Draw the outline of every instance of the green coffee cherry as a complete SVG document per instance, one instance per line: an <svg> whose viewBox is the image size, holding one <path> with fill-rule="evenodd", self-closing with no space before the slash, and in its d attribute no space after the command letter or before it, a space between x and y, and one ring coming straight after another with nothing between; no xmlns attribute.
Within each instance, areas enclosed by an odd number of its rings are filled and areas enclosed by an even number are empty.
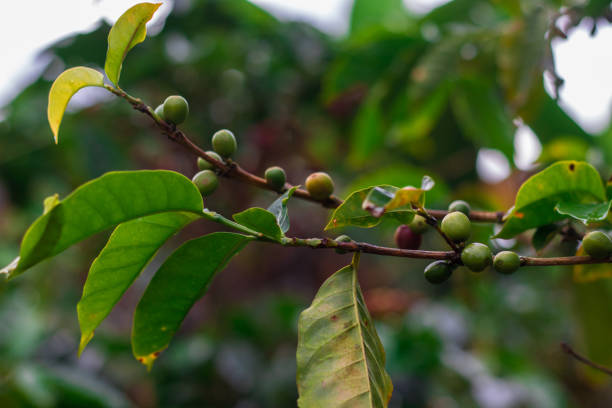
<svg viewBox="0 0 612 408"><path fill-rule="evenodd" d="M600 259L609 257L612 253L612 241L608 235L601 231L592 231L585 235L582 242L583 247L586 253L593 258Z"/></svg>
<svg viewBox="0 0 612 408"><path fill-rule="evenodd" d="M499 272L503 274L511 274L517 270L520 266L520 258L515 252L509 251L502 251L495 255L493 262L494 269Z"/></svg>
<svg viewBox="0 0 612 408"><path fill-rule="evenodd" d="M200 170L209 170L214 168L214 166L203 158L202 157L198 157L197 161L197 165ZM223 160L218 154L213 151L206 151L206 154L221 162L223 162Z"/></svg>
<svg viewBox="0 0 612 408"><path fill-rule="evenodd" d="M159 116L163 121L164 119L165 121L163 104L161 104L157 106L154 112L155 112L155 114Z"/></svg>
<svg viewBox="0 0 612 408"><path fill-rule="evenodd" d="M216 175L213 171L209 170L204 170L199 172L193 177L192 182L196 185L200 192L203 196L207 196L211 194L215 191L218 186L218 179Z"/></svg>
<svg viewBox="0 0 612 408"><path fill-rule="evenodd" d="M163 104L163 116L166 121L177 125L183 123L186 119L188 115L189 111L189 107L188 103L184 97L177 95L173 95L168 97L167 97Z"/></svg>
<svg viewBox="0 0 612 408"><path fill-rule="evenodd" d="M331 178L327 173L323 172L315 172L308 176L305 182L306 189L313 198L317 200L324 200L328 198L333 192L334 188L334 184Z"/></svg>
<svg viewBox="0 0 612 408"><path fill-rule="evenodd" d="M353 242L353 240L347 235L340 235L333 241L340 242ZM339 254L344 254L349 252L340 248L336 248L335 251Z"/></svg>
<svg viewBox="0 0 612 408"><path fill-rule="evenodd" d="M492 255L491 251L487 245L480 243L473 243L466 246L463 250L461 254L461 259L464 265L474 272L479 272L483 270L492 264Z"/></svg>
<svg viewBox="0 0 612 408"><path fill-rule="evenodd" d="M449 205L448 210L450 212L454 212L458 211L464 213L465 215L469 215L471 208L469 204L465 201L461 200L455 200Z"/></svg>
<svg viewBox="0 0 612 408"><path fill-rule="evenodd" d="M439 260L432 263L427 266L424 271L424 275L427 281L433 284L439 284L449 279L454 269L451 264L446 261Z"/></svg>
<svg viewBox="0 0 612 408"><path fill-rule="evenodd" d="M461 212L456 211L447 214L443 219L441 223L441 229L453 242L462 242L467 240L471 234L471 223L468 217Z"/></svg>
<svg viewBox="0 0 612 408"><path fill-rule="evenodd" d="M227 158L233 155L237 148L237 144L236 139L233 133L227 129L223 129L216 132L212 137L212 142L213 150L218 153L221 157Z"/></svg>
<svg viewBox="0 0 612 408"><path fill-rule="evenodd" d="M282 191L286 182L286 176L285 172L282 168L277 166L267 168L264 174L267 184L271 186L274 190L278 191Z"/></svg>
<svg viewBox="0 0 612 408"><path fill-rule="evenodd" d="M408 226L409 226L411 230L415 233L420 234L424 233L428 229L428 225L426 219L420 215L416 214L413 219Z"/></svg>

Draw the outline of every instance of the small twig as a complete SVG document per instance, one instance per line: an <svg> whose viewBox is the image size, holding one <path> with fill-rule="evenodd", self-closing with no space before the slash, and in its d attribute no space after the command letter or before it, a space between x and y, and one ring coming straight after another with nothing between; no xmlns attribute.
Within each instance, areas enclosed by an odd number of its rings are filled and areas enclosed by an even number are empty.
<svg viewBox="0 0 612 408"><path fill-rule="evenodd" d="M608 258L600 259L596 259L589 256L569 256L567 257L550 257L546 258L528 257L521 257L521 266L543 266L566 265L593 264L612 263L612 259Z"/></svg>
<svg viewBox="0 0 612 408"><path fill-rule="evenodd" d="M206 160L219 170L219 174L224 177L231 178L253 185L259 188L277 192L274 188L268 185L264 179L253 174L245 170L235 163L230 166L213 158L194 143L181 131L165 121L155 114L153 110L139 99L131 96L122 90L105 84L105 88L110 92L124 99L128 102L137 110L147 115L154 121L158 128L173 141L183 146L194 154ZM335 196L331 196L324 200L318 200L312 197L306 190L300 189L296 189L293 195L295 197L317 203L326 208L337 208L344 202L339 198ZM490 222L502 222L504 213L496 212L487 212L471 211L470 217L473 221ZM429 210L430 214L436 217L440 218L447 214L447 211L441 210ZM292 188L292 184L286 183L285 190Z"/></svg>
<svg viewBox="0 0 612 408"><path fill-rule="evenodd" d="M461 251L459 247L443 232L438 224L438 220L424 209L417 210L417 214L425 218L427 223L434 228L441 237L442 237L455 253L460 254Z"/></svg>
<svg viewBox="0 0 612 408"><path fill-rule="evenodd" d="M603 366L590 360L587 358L579 354L575 351L566 343L563 341L560 345L561 349L566 353L582 363L606 374L612 376L612 369Z"/></svg>

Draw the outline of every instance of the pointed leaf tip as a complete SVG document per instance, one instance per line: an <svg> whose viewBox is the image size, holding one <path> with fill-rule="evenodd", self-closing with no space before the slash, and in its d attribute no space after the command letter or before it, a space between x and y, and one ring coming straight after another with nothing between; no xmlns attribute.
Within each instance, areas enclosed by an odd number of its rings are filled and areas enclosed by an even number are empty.
<svg viewBox="0 0 612 408"><path fill-rule="evenodd" d="M58 76L52 85L49 93L48 108L47 112L49 124L53 133L55 143L58 144L58 134L60 125L67 105L72 96L78 91L84 87L93 86L103 87L103 74L94 69L80 66L68 69Z"/></svg>
<svg viewBox="0 0 612 408"><path fill-rule="evenodd" d="M140 3L132 7L120 16L111 29L108 36L108 46L104 70L111 82L117 86L123 62L128 52L136 45L144 41L146 34L146 23L150 21L156 11L163 3Z"/></svg>

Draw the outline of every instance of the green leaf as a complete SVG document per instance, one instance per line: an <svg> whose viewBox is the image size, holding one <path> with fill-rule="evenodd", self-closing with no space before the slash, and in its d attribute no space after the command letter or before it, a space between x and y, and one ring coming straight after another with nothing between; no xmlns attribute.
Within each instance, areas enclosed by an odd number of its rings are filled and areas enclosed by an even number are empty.
<svg viewBox="0 0 612 408"><path fill-rule="evenodd" d="M93 69L85 67L75 67L67 70L60 74L53 83L49 93L47 114L50 127L53 133L55 142L57 145L59 128L66 108L71 97L79 90L85 87L92 86L104 87L103 74Z"/></svg>
<svg viewBox="0 0 612 408"><path fill-rule="evenodd" d="M195 302L204 295L210 282L217 272L223 269L230 259L254 238L238 234L225 232L216 232L187 242L170 255L153 277L135 310L132 337L132 345L134 356L149 368L162 350L166 348L188 312Z"/></svg>
<svg viewBox="0 0 612 408"><path fill-rule="evenodd" d="M601 203L595 203L583 204L563 201L558 203L555 208L558 213L564 215L568 215L586 224L606 220L612 204L612 200Z"/></svg>
<svg viewBox="0 0 612 408"><path fill-rule="evenodd" d="M387 87L382 83L378 83L370 92L360 108L353 123L351 139L351 150L348 159L352 166L360 166L370 158L372 154L378 151L384 146L385 134L383 127L383 122L382 101L387 92Z"/></svg>
<svg viewBox="0 0 612 408"><path fill-rule="evenodd" d="M410 210L415 207L420 208L424 207L425 196L425 192L431 190L435 184L431 177L426 175L422 177L421 188L417 188L409 186L400 189L394 188L386 188L376 187L372 189L362 204L362 208L370 213L375 217L379 217L386 213L393 211L404 210Z"/></svg>
<svg viewBox="0 0 612 408"><path fill-rule="evenodd" d="M358 258L355 257L352 264L338 271L324 282L314 299L312 305L301 313L298 324L297 379L299 397L298 406L303 408L314 407L355 407L387 407L393 388L390 377L385 370L385 352L363 298L357 279L356 271Z"/></svg>
<svg viewBox="0 0 612 408"><path fill-rule="evenodd" d="M573 203L582 203L603 202L606 198L605 190L601 179L596 169L586 162L572 161L562 161L554 164L529 178L520 188L516 197L515 205L505 218L505 222L503 227L496 237L501 238L510 238L529 229L553 223L567 217L555 211L555 206L561 201Z"/></svg>
<svg viewBox="0 0 612 408"><path fill-rule="evenodd" d="M395 219L402 223L409 223L413 219L415 211L411 209L398 209L386 212L379 217L375 217L367 211L363 209L362 205L370 193L376 187L369 187L353 192L349 196L339 207L335 209L328 224L326 225L325 230L350 226L369 228L376 226L385 218L390 218ZM398 189L395 187L386 185L376 186L386 190Z"/></svg>
<svg viewBox="0 0 612 408"><path fill-rule="evenodd" d="M457 82L451 98L454 113L462 132L478 146L499 149L509 160L513 160L514 146L513 148L515 127L505 109L501 94L495 93L495 87L486 81L473 79L464 79Z"/></svg>
<svg viewBox="0 0 612 408"><path fill-rule="evenodd" d="M141 3L132 7L119 17L111 29L108 36L108 47L104 69L111 82L117 86L123 62L128 52L136 45L144 41L146 34L146 23L152 18L154 13L161 5L161 3Z"/></svg>
<svg viewBox="0 0 612 408"><path fill-rule="evenodd" d="M280 228L276 218L271 212L261 208L254 207L233 215L234 220L240 224L258 232L262 233L265 237L275 241L280 241L284 235Z"/></svg>
<svg viewBox="0 0 612 408"><path fill-rule="evenodd" d="M549 244L556 235L559 230L558 226L554 224L549 224L538 227L532 237L532 245L536 251L540 251Z"/></svg>
<svg viewBox="0 0 612 408"><path fill-rule="evenodd" d="M295 191L299 187L294 186L283 194L278 198L268 207L268 211L272 213L276 218L278 224L283 234L284 234L288 231L290 227L290 222L287 207L287 203Z"/></svg>
<svg viewBox="0 0 612 408"><path fill-rule="evenodd" d="M79 349L79 355L93 336L96 328L109 313L125 292L166 241L188 224L200 217L196 214L180 212L156 214L126 222L118 226L109 239L107 244L91 265L83 290L83 294L77 306L78 315L81 332L81 339Z"/></svg>
<svg viewBox="0 0 612 408"><path fill-rule="evenodd" d="M92 235L132 219L162 212L183 211L201 213L203 208L201 195L193 183L184 176L176 172L161 170L132 171L110 172L81 186L60 202L55 204L53 208L34 222L27 231L22 241L19 260L14 267L2 272L9 273L9 278L15 276L45 259L54 256L76 243Z"/></svg>
<svg viewBox="0 0 612 408"><path fill-rule="evenodd" d="M403 5L402 0L381 0L374 2L370 0L355 0L352 8L350 22L350 34L353 35L366 29L374 27L384 27L388 29L398 29L405 28L408 20L408 15Z"/></svg>

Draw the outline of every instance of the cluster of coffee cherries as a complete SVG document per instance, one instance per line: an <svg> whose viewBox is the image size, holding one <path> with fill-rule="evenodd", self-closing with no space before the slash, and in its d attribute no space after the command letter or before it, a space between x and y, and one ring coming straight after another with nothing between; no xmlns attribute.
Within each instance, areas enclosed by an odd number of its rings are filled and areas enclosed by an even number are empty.
<svg viewBox="0 0 612 408"><path fill-rule="evenodd" d="M157 107L154 112L162 120L175 125L181 124L186 120L189 113L189 106L187 101L183 96L173 95L166 98L164 102ZM230 130L222 129L213 134L211 142L213 149L205 152L209 157L223 163L234 154L237 148L236 138ZM196 186L204 197L211 194L217 189L219 182L212 163L199 156L197 163L199 172L191 179ZM334 190L334 183L330 176L323 172L316 172L309 175L305 182L306 189L315 200L324 201L330 197ZM286 173L281 167L273 166L265 170L264 178L271 189L280 193L286 190Z"/></svg>
<svg viewBox="0 0 612 408"><path fill-rule="evenodd" d="M492 265L496 271L505 274L510 274L516 271L520 266L520 258L514 251L501 251L493 257L491 250L486 244L476 242L465 245L471 234L471 222L468 217L471 210L468 203L458 199L450 204L447 215L441 220L440 230L461 249L460 259L462 264L474 272L480 272ZM422 234L428 229L426 218L416 214L411 223L407 225L400 225L395 232L395 240L398 247L402 249L409 249L414 250L419 249L422 241ZM430 264L425 268L424 275L427 280L434 284L439 284L449 279L455 269L459 266L459 262L454 262L443 260L438 260Z"/></svg>

